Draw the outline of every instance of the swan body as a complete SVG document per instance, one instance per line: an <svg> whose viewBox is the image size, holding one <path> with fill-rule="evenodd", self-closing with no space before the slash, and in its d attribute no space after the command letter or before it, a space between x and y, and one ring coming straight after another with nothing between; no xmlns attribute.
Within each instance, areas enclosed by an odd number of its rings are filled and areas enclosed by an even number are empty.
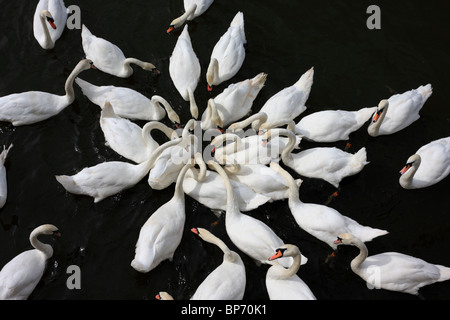
<svg viewBox="0 0 450 320"><path fill-rule="evenodd" d="M37 5L35 10L33 22L33 35L41 47L46 50L53 49L57 40L60 38L65 29L68 13L63 0L40 0Z"/></svg>
<svg viewBox="0 0 450 320"><path fill-rule="evenodd" d="M11 144L8 148L4 148L0 155L0 208L3 208L6 202L7 198L7 176L6 172L5 163L7 156L10 150L13 146L13 144Z"/></svg>
<svg viewBox="0 0 450 320"><path fill-rule="evenodd" d="M106 102L112 103L115 114L121 117L126 118L131 120L160 121L166 116L166 111L168 117L173 123L178 124L180 123L180 118L167 101L167 100L160 96L155 95L150 99L135 90L124 87L108 86L96 86L79 78L78 77L75 81L80 87L84 95L93 103L97 105L102 109Z"/></svg>
<svg viewBox="0 0 450 320"><path fill-rule="evenodd" d="M0 300L26 300L36 287L43 275L46 268L47 260L53 256L53 248L48 244L44 244L36 238L40 235L60 235L57 227L49 224L45 224L38 227L33 230L30 235L30 242L34 249L25 251L16 256L5 265L0 272Z"/></svg>
<svg viewBox="0 0 450 320"><path fill-rule="evenodd" d="M433 264L412 256L396 252L387 252L369 256L367 247L360 239L350 234L340 234L335 242L337 245L352 245L357 247L360 251L359 255L351 261L351 270L370 285L378 289L382 289L410 294L418 296L420 288L438 282L446 281L450 279L450 268L441 265Z"/></svg>
<svg viewBox="0 0 450 320"><path fill-rule="evenodd" d="M104 162L91 167L86 167L79 172L72 176L64 175L57 175L56 180L70 193L80 195L85 195L94 198L94 203L97 203L108 197L135 186L149 171L154 164L154 162L164 149L177 144L181 142L181 138L169 141L157 148L149 159L144 162L137 164L132 164L127 162L115 161Z"/></svg>
<svg viewBox="0 0 450 320"><path fill-rule="evenodd" d="M141 163L149 159L153 152L159 145L151 136L151 131L156 128L164 132L169 139L173 137L175 132L174 130L157 121L151 121L145 124L143 128L128 119L122 118L116 115L111 104L107 102L101 111L100 120L100 126L104 134L106 143L109 147L120 155L136 163Z"/></svg>
<svg viewBox="0 0 450 320"><path fill-rule="evenodd" d="M292 257L278 259L277 261L269 261L268 259L278 247L281 247L284 243L282 239L267 225L262 221L241 212L239 209L231 182L223 168L219 164L212 160L206 162L211 168L219 173L223 180L227 191L227 207L225 215L225 224L227 233L232 242L244 253L250 257L258 264L280 264L284 267L289 267L293 261ZM307 258L302 256L303 263L307 263Z"/></svg>
<svg viewBox="0 0 450 320"><path fill-rule="evenodd" d="M242 66L246 55L245 50L246 39L244 27L244 16L242 12L238 12L233 19L228 29L221 37L215 45L212 52L206 75L206 79L208 84L208 90L212 91L212 86L216 86L230 79L235 76Z"/></svg>
<svg viewBox="0 0 450 320"><path fill-rule="evenodd" d="M191 114L194 119L198 119L198 108L195 100L194 93L200 78L201 70L200 62L193 48L189 34L187 25L186 25L179 37L170 58L169 67L169 73L176 88L184 100L190 102L190 110Z"/></svg>
<svg viewBox="0 0 450 320"><path fill-rule="evenodd" d="M316 142L335 142L343 140L348 140L351 133L360 129L372 116L376 111L377 107L370 107L368 108L363 108L356 111L336 110L327 110L314 113L304 117L295 125L295 133L303 136L304 139L310 140Z"/></svg>
<svg viewBox="0 0 450 320"><path fill-rule="evenodd" d="M273 260L283 257L293 257L295 262L287 269L277 265L271 266L266 273L266 287L270 300L316 300L315 296L309 287L297 274L301 264L301 253L297 246L289 244L285 244L285 245L277 249L275 254L268 259Z"/></svg>
<svg viewBox="0 0 450 320"><path fill-rule="evenodd" d="M337 188L343 178L357 174L368 164L366 149L363 147L355 154L348 153L335 147L320 147L312 148L296 153L291 153L295 143L295 135L287 129L270 129L263 137L270 137L273 131L290 137L290 142L282 152L281 157L284 164L288 166L302 176L312 178L323 179Z"/></svg>
<svg viewBox="0 0 450 320"><path fill-rule="evenodd" d="M167 31L168 34L175 29L180 27L188 21L191 21L201 15L210 7L214 0L183 0L185 12L182 15L173 20L172 21Z"/></svg>
<svg viewBox="0 0 450 320"><path fill-rule="evenodd" d="M400 131L407 127L420 118L419 112L432 94L432 88L431 83L400 94L392 95L388 100L383 100L379 103L377 111L373 116L371 124L368 127L368 134L373 137L392 134Z"/></svg>
<svg viewBox="0 0 450 320"><path fill-rule="evenodd" d="M406 189L417 189L432 186L446 178L450 173L450 137L447 137L435 140L423 146L413 155L409 157L405 166L401 171L401 176L399 180L401 186Z"/></svg>
<svg viewBox="0 0 450 320"><path fill-rule="evenodd" d="M134 258L130 265L137 271L143 273L149 272L155 268L163 261L167 259L171 261L175 252L181 241L186 217L185 214L185 199L182 187L182 181L187 170L193 166L193 162L189 162L183 167L178 176L173 197L166 203L159 208L152 214L141 228L136 245Z"/></svg>
<svg viewBox="0 0 450 320"><path fill-rule="evenodd" d="M246 275L245 266L240 256L234 251L230 250L226 244L207 230L202 228L194 228L190 230L199 235L199 237L205 241L217 245L223 252L223 262L207 276L197 288L194 294L192 295L191 300L242 300L245 292L246 282Z"/></svg>
<svg viewBox="0 0 450 320"><path fill-rule="evenodd" d="M361 225L355 220L343 215L333 208L323 205L312 203L305 203L300 200L299 195L298 185L289 173L285 170L277 163L271 163L270 166L282 175L290 187L288 204L291 212L299 227L318 239L330 246L334 251L337 247L334 241L337 233L352 233L358 236L362 241L367 242L373 240L374 238L388 234L388 231Z"/></svg>
<svg viewBox="0 0 450 320"><path fill-rule="evenodd" d="M267 74L263 73L260 73L252 78L237 83L231 84L221 93L212 100L213 106L221 120L223 128L234 122L249 114L254 101L261 90L263 88L267 78ZM203 130L212 129L216 129L216 124L209 118L206 110L203 114L201 125Z"/></svg>
<svg viewBox="0 0 450 320"><path fill-rule="evenodd" d="M10 122L15 126L30 125L45 120L58 114L75 101L75 96L73 88L73 80L83 71L92 68L92 61L85 59L79 62L68 77L65 83L65 95L59 95L38 91L31 91L20 93L11 94L6 96L0 97L0 121Z"/></svg>
<svg viewBox="0 0 450 320"><path fill-rule="evenodd" d="M126 58L124 54L120 48L114 44L102 38L100 38L92 34L88 28L83 23L81 33L83 50L87 58L93 61L97 69L117 77L126 78L130 77L134 71L130 64L135 64L147 71L150 71L156 73L160 73L152 63L142 61L135 58Z"/></svg>
<svg viewBox="0 0 450 320"><path fill-rule="evenodd" d="M290 86L283 89L271 97L263 106L260 110L260 112L265 112L268 118L265 123L269 129L271 125L285 119L293 120L306 110L305 104L309 97L313 82L314 72L314 68L311 68L303 74L297 82ZM258 121L252 124L253 129L257 132Z"/></svg>

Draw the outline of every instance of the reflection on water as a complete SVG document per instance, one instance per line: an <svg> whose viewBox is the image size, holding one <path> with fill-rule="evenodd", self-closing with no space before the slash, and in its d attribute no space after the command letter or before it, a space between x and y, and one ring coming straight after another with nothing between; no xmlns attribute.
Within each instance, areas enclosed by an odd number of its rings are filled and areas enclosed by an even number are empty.
<svg viewBox="0 0 450 320"><path fill-rule="evenodd" d="M208 99L222 92L229 84L251 78L261 72L269 74L265 86L254 101L252 113L256 113L271 96L298 80L303 72L314 66L314 82L304 115L327 109L353 110L377 105L380 100L428 83L433 85L434 93L421 112L421 119L395 135L374 138L368 137L365 125L351 136L351 153L366 146L370 163L360 174L344 179L338 190L338 195L328 205L363 224L389 230L389 234L368 243L369 253L396 251L422 258L430 262L450 266L450 258L444 254L449 238L450 223L445 195L450 186L450 178L428 189L407 191L398 185L399 171L409 156L421 146L433 140L450 135L450 115L446 97L448 61L448 49L442 45L441 32L446 29L444 10L436 3L424 5L416 1L381 2L381 30L368 30L367 3L346 1L330 4L324 1L279 3L272 1L215 1L205 14L188 23L193 47L200 60L202 74L195 94L200 114L205 110ZM226 234L223 215L219 217L186 195L186 223L182 241L172 261L165 261L149 274L139 274L130 267L139 230L153 212L173 196L173 185L163 190L151 190L146 178L132 188L96 204L90 198L68 194L53 177L58 174L73 174L85 167L112 160L124 160L106 145L99 123L100 108L90 102L75 85L76 101L55 117L38 124L16 128L6 123L0 124L0 145L15 144L6 162L8 178L8 201L0 213L1 266L18 253L29 248L28 235L33 228L43 223L53 223L59 227L63 237L54 243L55 254L42 281L30 298L35 299L152 299L160 291L168 291L177 299L189 299L199 284L222 260L222 253L213 246L202 242L189 231L193 226L207 228L234 249ZM81 20L95 34L116 43L128 56L140 57L155 64L162 74L156 76L137 68L132 78L120 79L96 70L85 71L82 78L97 85L114 85L132 88L149 97L157 94L167 99L180 116L183 126L190 119L189 106L174 87L168 72L169 59L180 32L166 33L168 25L183 9L181 0L159 1L98 1L74 0L65 4L81 7ZM0 20L4 30L0 42L0 96L35 89L63 95L65 80L79 60L84 57L79 29L66 30L53 51L44 51L32 36L32 20L35 2L3 2ZM285 201L275 201L247 213L267 223L284 241L298 245L308 260L298 273L319 299L418 299L409 295L369 289L349 268L350 261L358 253L354 247L341 247L336 257L331 259L329 248L298 228ZM235 77L207 92L205 75L212 49L238 10L244 12L247 43L244 65ZM247 287L244 299L268 299L265 284L266 266L257 267L251 259L241 254L247 269ZM321 180L304 178L299 197L305 202L324 203L337 190ZM450 283L440 283L421 289L424 299L449 299ZM68 290L66 268L71 265L80 265L82 283L81 290ZM305 149L318 145L303 140L299 147ZM323 145L344 148L347 141ZM165 125L172 126L168 119L163 119Z"/></svg>

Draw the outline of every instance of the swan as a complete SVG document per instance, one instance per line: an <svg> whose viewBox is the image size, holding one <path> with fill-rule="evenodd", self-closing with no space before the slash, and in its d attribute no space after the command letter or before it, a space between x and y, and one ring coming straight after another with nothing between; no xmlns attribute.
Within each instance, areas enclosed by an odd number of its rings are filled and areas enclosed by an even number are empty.
<svg viewBox="0 0 450 320"><path fill-rule="evenodd" d="M185 212L185 199L182 184L184 176L188 169L195 165L191 159L181 170L177 178L174 194L170 201L161 206L152 214L141 228L135 248L135 255L131 265L135 270L142 273L146 273L152 270L156 267L163 261L167 259L171 261L175 252L181 241L186 217Z"/></svg>
<svg viewBox="0 0 450 320"><path fill-rule="evenodd" d="M302 135L304 139L316 142L335 142L345 140L349 140L349 135L358 130L369 120L376 111L377 107L366 107L356 111L338 110L326 110L313 113L302 118L295 126L295 134Z"/></svg>
<svg viewBox="0 0 450 320"><path fill-rule="evenodd" d="M242 12L238 12L233 19L228 29L221 37L215 45L212 51L209 64L207 69L206 78L208 85L208 91L212 91L212 86L216 86L230 79L235 76L242 66L246 55L245 50L246 40L244 26L244 16Z"/></svg>
<svg viewBox="0 0 450 320"><path fill-rule="evenodd" d="M11 145L8 148L4 147L4 150L1 152L0 157L0 208L3 208L6 202L7 198L7 176L6 172L5 163L7 156L10 150L13 146L13 144L9 144Z"/></svg>
<svg viewBox="0 0 450 320"><path fill-rule="evenodd" d="M430 83L426 85L403 93L394 95L387 100L382 100L379 104L376 112L373 116L370 124L367 129L370 136L374 137L384 135L392 134L402 130L420 118L419 112L423 107L425 103L432 94L432 87Z"/></svg>
<svg viewBox="0 0 450 320"><path fill-rule="evenodd" d="M46 267L47 260L53 256L53 249L51 245L45 244L38 240L38 236L43 235L51 235L60 236L58 228L50 224L44 224L34 229L29 236L30 242L34 249L27 250L21 253L8 262L0 271L0 300L26 300L36 287L43 275Z"/></svg>
<svg viewBox="0 0 450 320"><path fill-rule="evenodd" d="M102 108L106 102L110 102L114 107L114 111L118 116L132 120L142 120L149 121L153 120L160 121L167 115L170 121L177 125L180 125L180 119L178 115L173 109L166 99L158 95L153 95L151 99L136 91L125 87L107 86L96 86L79 78L78 77L75 81L80 87L84 95L93 103Z"/></svg>
<svg viewBox="0 0 450 320"><path fill-rule="evenodd" d="M360 251L359 255L352 260L350 265L353 272L364 280L371 287L415 295L419 295L419 289L425 286L438 282L446 281L450 279L450 268L440 265L432 264L427 262L422 259L396 252L387 252L369 256L367 247L361 240L351 234L345 233L338 236L334 243L341 245L352 245L357 247Z"/></svg>
<svg viewBox="0 0 450 320"><path fill-rule="evenodd" d="M73 88L73 81L82 71L87 70L93 67L92 61L83 58L75 67L65 82L65 95L59 95L38 91L31 91L20 93L11 94L6 96L0 97L0 121L11 122L13 126L19 126L33 124L47 119L58 114L75 101L75 94Z"/></svg>
<svg viewBox="0 0 450 320"><path fill-rule="evenodd" d="M275 250L275 254L269 258L270 261L284 257L293 257L295 262L287 269L277 265L271 266L266 273L266 287L270 300L317 300L315 296L309 287L297 274L298 271L301 265L301 254L299 249L297 246L290 244L285 244L285 245Z"/></svg>
<svg viewBox="0 0 450 320"><path fill-rule="evenodd" d="M269 128L274 123L287 119L293 120L306 110L305 104L309 97L313 82L314 72L314 68L312 67L302 75L298 81L292 85L281 90L270 98L266 102L259 111L266 113L268 117L265 123ZM258 122L252 124L253 129L257 132Z"/></svg>
<svg viewBox="0 0 450 320"><path fill-rule="evenodd" d="M361 171L369 162L367 160L367 153L364 147L354 154L349 153L335 147L320 147L312 148L296 153L292 153L295 143L295 136L291 131L284 129L271 129L263 135L263 139L270 139L271 134L280 134L289 137L289 144L282 150L281 157L284 164L294 170L300 175L305 177L312 178L323 179L335 187L338 188L342 179L349 176L355 175Z"/></svg>
<svg viewBox="0 0 450 320"><path fill-rule="evenodd" d="M258 265L263 264L267 264L271 265L280 263L283 267L289 267L293 261L292 257L282 258L275 261L269 261L268 257L272 255L275 250L285 244L283 240L267 225L263 222L249 215L242 213L239 208L231 182L223 168L216 161L210 160L206 164L212 169L219 173L227 190L227 206L225 216L225 225L227 234L236 247L255 261ZM306 263L308 259L302 255L302 263Z"/></svg>
<svg viewBox="0 0 450 320"><path fill-rule="evenodd" d="M201 15L210 7L214 0L184 0L184 7L185 11L182 15L171 21L167 33L171 33L174 29L179 28L188 21L191 21Z"/></svg>
<svg viewBox="0 0 450 320"><path fill-rule="evenodd" d="M53 49L56 41L60 38L65 28L68 14L63 0L40 0L37 5L35 10L33 22L33 33L35 38L41 47L46 50Z"/></svg>
<svg viewBox="0 0 450 320"><path fill-rule="evenodd" d="M413 189L424 188L435 184L447 177L450 173L450 137L447 137L435 140L419 148L415 154L409 157L405 166L400 172L401 174L399 182L402 187L406 189Z"/></svg>
<svg viewBox="0 0 450 320"><path fill-rule="evenodd" d="M142 128L135 123L127 119L117 116L114 112L112 105L107 101L101 111L100 120L100 126L104 135L106 144L109 147L120 155L136 163L141 163L147 160L159 145L151 136L152 130L157 129L161 131L170 139L177 137L176 132L162 123L157 121L151 121L146 123Z"/></svg>
<svg viewBox="0 0 450 320"><path fill-rule="evenodd" d="M194 93L200 78L201 70L200 62L192 46L191 39L188 30L188 26L186 25L179 37L169 60L169 74L176 88L184 100L190 102L190 110L191 114L194 119L198 119L198 108L195 100Z"/></svg>
<svg viewBox="0 0 450 320"><path fill-rule="evenodd" d="M168 293L169 292L162 291L160 292L154 297L158 300L174 300L173 296Z"/></svg>
<svg viewBox="0 0 450 320"><path fill-rule="evenodd" d="M223 252L223 262L207 276L197 288L190 300L242 300L245 292L246 284L246 273L245 266L239 254L234 251L230 250L228 246L220 239L204 228L192 228L191 231L199 236L202 240L217 245Z"/></svg>
<svg viewBox="0 0 450 320"><path fill-rule="evenodd" d="M242 118L250 113L254 101L266 82L267 77L267 73L260 73L252 78L236 83L231 84L221 93L212 99L211 102L216 110L222 122L222 128ZM216 129L217 127L215 123L208 117L208 111L205 111L202 116L202 120L201 125L203 130L212 129Z"/></svg>
<svg viewBox="0 0 450 320"><path fill-rule="evenodd" d="M87 58L93 61L97 69L117 77L126 78L130 77L133 73L133 69L131 64L136 64L144 70L159 74L159 72L155 66L151 63L142 61L135 58L126 58L121 49L114 44L102 38L100 38L92 34L88 28L83 23L81 33L83 50Z"/></svg>
<svg viewBox="0 0 450 320"><path fill-rule="evenodd" d="M91 167L86 167L79 172L72 176L64 175L56 175L55 178L69 193L80 195L85 195L94 198L94 203L97 203L108 197L135 186L149 171L158 157L165 149L180 143L182 139L181 138L169 141L159 147L154 151L149 159L139 164L132 164L127 162L115 161L104 162Z"/></svg>
<svg viewBox="0 0 450 320"><path fill-rule="evenodd" d="M191 119L187 124L183 130L181 139L183 140L178 144L164 150L161 154L155 161L154 165L149 173L148 179L148 183L151 188L155 190L161 190L166 188L177 180L180 171L184 165L187 158L191 158L195 154L196 142L197 137L189 133L189 130L194 128L195 120Z"/></svg>
<svg viewBox="0 0 450 320"><path fill-rule="evenodd" d="M278 163L272 162L269 166L281 175L289 185L289 193L288 204L291 212L299 227L331 247L335 251L337 247L334 242L336 233L352 233L358 236L362 241L367 242L373 240L374 238L388 234L388 231L361 225L355 220L343 215L333 208L323 205L312 203L303 203L299 197L299 185L288 172L281 167Z"/></svg>
<svg viewBox="0 0 450 320"><path fill-rule="evenodd" d="M221 177L217 172L208 170L201 154L197 152L194 156L196 162L199 166L200 170L193 168L186 173L183 183L183 189L186 194L198 202L212 210L219 217L220 213L226 211L227 205L227 191ZM238 181L232 180L231 182L240 211L245 212L253 210L270 201L269 197L256 192L246 185Z"/></svg>

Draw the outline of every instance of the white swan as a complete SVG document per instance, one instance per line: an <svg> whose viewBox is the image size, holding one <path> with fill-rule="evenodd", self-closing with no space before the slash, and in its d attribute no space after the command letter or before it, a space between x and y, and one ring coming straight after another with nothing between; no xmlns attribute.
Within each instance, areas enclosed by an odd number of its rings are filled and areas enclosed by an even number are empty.
<svg viewBox="0 0 450 320"><path fill-rule="evenodd" d="M189 130L193 129L196 120L191 119L186 125L182 133L182 141L178 144L164 150L161 154L155 161L154 165L149 173L148 179L148 183L151 188L155 190L161 190L166 188L173 183L176 182L179 172L183 167L186 162L186 160L191 158L195 155L197 137L191 134Z"/></svg>
<svg viewBox="0 0 450 320"><path fill-rule="evenodd" d="M230 250L228 246L220 239L204 228L192 228L191 231L199 236L202 240L217 245L223 252L223 262L210 273L208 275L197 288L189 300L242 300L245 292L246 284L246 273L245 266L239 254L234 251Z"/></svg>
<svg viewBox="0 0 450 320"><path fill-rule="evenodd" d="M166 116L166 111L168 117L174 124L179 125L180 123L180 119L178 115L173 109L167 100L158 95L155 95L150 99L138 92L132 89L124 87L108 86L96 86L79 78L78 77L75 81L80 87L84 95L93 103L102 108L106 102L112 103L115 112L118 116L132 120L144 120L149 121L153 120L160 121Z"/></svg>
<svg viewBox="0 0 450 320"><path fill-rule="evenodd" d="M353 272L366 281L368 285L372 286L377 289L382 289L410 294L415 295L419 295L419 289L425 286L438 282L445 281L450 279L450 268L440 265L432 264L415 257L396 252L387 252L369 256L367 247L360 239L350 234L340 234L334 242L339 245L352 245L357 247L360 251L359 255L352 260L350 265Z"/></svg>
<svg viewBox="0 0 450 320"><path fill-rule="evenodd" d="M85 195L94 198L94 203L97 203L108 197L130 188L134 186L144 178L154 164L155 161L164 149L168 148L181 142L181 138L169 141L159 147L154 151L149 159L139 164L132 164L127 162L115 161L104 162L91 167L86 167L79 172L71 176L65 175L56 175L55 178L69 193L80 195Z"/></svg>
<svg viewBox="0 0 450 320"><path fill-rule="evenodd" d="M158 74L159 72L153 64L148 62L145 62L135 58L126 58L124 54L120 48L114 44L102 38L100 38L92 34L88 28L83 24L81 33L83 50L87 58L93 61L97 69L109 74L123 78L129 78L134 72L131 64L136 64L144 70L153 72Z"/></svg>
<svg viewBox="0 0 450 320"><path fill-rule="evenodd" d="M244 26L244 16L242 12L238 12L233 19L228 29L221 37L215 45L212 51L206 75L206 79L208 84L208 90L211 91L213 86L217 86L223 82L228 80L235 76L242 66L246 55L245 48L246 40Z"/></svg>
<svg viewBox="0 0 450 320"><path fill-rule="evenodd" d="M15 126L19 126L33 124L47 119L58 114L75 101L75 95L73 87L73 80L83 71L92 68L92 61L85 59L79 62L68 77L65 83L65 95L59 95L38 91L31 91L20 93L11 94L6 96L0 97L0 121L10 122Z"/></svg>
<svg viewBox="0 0 450 320"><path fill-rule="evenodd" d="M211 210L218 216L227 209L227 191L221 177L217 172L208 170L201 154L196 152L195 156L196 162L199 166L200 170L193 168L188 171L183 182L183 189L186 194ZM256 192L246 185L238 181L232 180L231 182L240 211L245 212L253 210L266 203L271 200L269 197Z"/></svg>
<svg viewBox="0 0 450 320"><path fill-rule="evenodd" d="M273 123L277 123L281 120L289 119L293 120L306 110L305 104L309 97L313 82L314 72L314 68L310 68L307 72L304 73L296 83L283 89L271 97L262 107L259 112L263 112L267 114L268 118L265 122L269 129ZM258 122L251 125L255 131L259 126Z"/></svg>
<svg viewBox="0 0 450 320"><path fill-rule="evenodd" d="M47 260L53 256L53 249L51 245L45 244L38 240L38 236L43 235L53 235L60 236L58 228L50 224L46 224L38 227L33 230L30 235L30 242L34 249L25 251L16 256L5 265L0 272L0 300L26 300L36 287L43 275L46 267Z"/></svg>
<svg viewBox="0 0 450 320"><path fill-rule="evenodd" d="M210 7L214 0L183 0L185 12L180 16L173 20L171 22L167 31L168 34L174 30L174 29L179 28L188 21L191 21L201 15Z"/></svg>
<svg viewBox="0 0 450 320"><path fill-rule="evenodd" d="M383 100L379 103L377 111L372 118L372 122L368 127L368 131L369 135L375 137L377 136L393 134L402 130L420 118L419 113L425 103L432 94L432 88L431 83L400 94L392 95L388 100Z"/></svg>
<svg viewBox="0 0 450 320"><path fill-rule="evenodd" d="M303 136L304 139L310 140L316 142L335 142L343 140L349 140L350 134L360 129L372 116L376 111L377 107L368 107L366 108L362 108L356 111L338 110L326 110L313 113L302 118L295 126L295 133Z"/></svg>
<svg viewBox="0 0 450 320"><path fill-rule="evenodd" d="M9 144L11 145L8 148L4 147L4 150L1 152L0 157L0 208L3 208L6 202L8 193L7 190L7 176L6 172L5 163L7 156L10 150L13 146L13 144Z"/></svg>
<svg viewBox="0 0 450 320"><path fill-rule="evenodd" d="M303 203L299 197L299 189L298 185L291 175L278 164L273 162L270 165L272 169L277 171L286 181L290 187L288 205L293 216L299 227L318 239L330 246L334 250L338 247L334 243L337 234L342 233L352 233L358 236L362 241L367 242L373 240L374 238L388 234L388 231L367 226L363 226L353 219L343 215L333 208L323 205L312 203Z"/></svg>
<svg viewBox="0 0 450 320"><path fill-rule="evenodd" d="M415 154L408 158L407 162L403 169L400 171L401 175L399 181L401 186L406 189L415 189L429 187L439 182L445 178L450 174L450 137L447 137L435 140L419 148Z"/></svg>
<svg viewBox="0 0 450 320"><path fill-rule="evenodd" d="M193 48L189 34L187 25L186 25L179 37L169 60L169 73L174 85L184 100L190 102L190 110L191 114L194 119L198 119L198 108L195 99L194 93L200 78L201 70L200 62Z"/></svg>
<svg viewBox="0 0 450 320"><path fill-rule="evenodd" d="M220 117L215 103L213 98L210 98L207 103L207 107L202 115L201 124L201 128L204 130L212 130L216 129L220 132L222 133L223 131L223 123L221 117Z"/></svg>
<svg viewBox="0 0 450 320"><path fill-rule="evenodd" d="M221 93L211 100L211 102L216 110L222 122L222 127L225 127L234 122L249 114L251 110L254 101L261 90L263 88L267 78L267 74L263 73L260 73L252 78L236 83L231 84ZM201 125L203 130L212 129L216 129L217 125L208 118L208 109L203 113Z"/></svg>
<svg viewBox="0 0 450 320"><path fill-rule="evenodd" d="M309 287L297 274L301 265L301 254L299 249L296 245L286 244L285 245L275 250L275 254L270 257L269 260L274 260L283 257L294 257L294 262L288 269L278 265L271 266L266 273L266 280L265 278L266 287L270 300L317 300L315 296Z"/></svg>
<svg viewBox="0 0 450 320"><path fill-rule="evenodd" d="M289 267L293 261L292 257L282 258L276 261L269 261L268 259L277 248L281 247L284 243L282 239L265 223L251 216L242 213L239 209L235 194L231 182L223 168L219 164L212 160L207 162L209 167L219 173L227 190L227 207L225 215L225 223L227 234L236 247L255 261L258 265L263 264L280 264L285 267ZM307 263L307 258L302 256L303 263Z"/></svg>
<svg viewBox="0 0 450 320"><path fill-rule="evenodd" d="M63 0L40 0L37 5L35 10L33 22L33 33L35 38L41 47L46 50L53 49L56 41L60 38L65 29L68 13Z"/></svg>
<svg viewBox="0 0 450 320"><path fill-rule="evenodd" d="M354 154L349 153L335 147L320 147L312 148L296 153L292 153L295 143L295 136L291 131L284 129L272 129L263 134L263 139L269 139L272 134L277 134L289 137L289 142L281 154L281 158L284 164L294 170L300 175L305 177L323 179L332 185L337 188L344 177L355 175L360 172L368 163L366 150L364 147Z"/></svg>
<svg viewBox="0 0 450 320"><path fill-rule="evenodd" d="M177 137L176 132L162 123L157 121L151 121L145 124L142 128L135 123L127 119L120 117L114 113L113 106L107 101L101 111L100 120L100 126L104 135L106 144L109 147L120 155L136 163L141 163L149 159L153 151L160 145L151 137L151 131L157 129L161 131L170 139Z"/></svg>
<svg viewBox="0 0 450 320"><path fill-rule="evenodd" d="M136 245L134 258L130 265L138 272L146 273L152 270L165 260L172 260L175 252L181 241L186 217L185 212L185 199L182 187L182 181L187 170L193 166L193 161L189 161L180 171L177 180L173 197L166 203L159 208L152 214L141 228Z"/></svg>

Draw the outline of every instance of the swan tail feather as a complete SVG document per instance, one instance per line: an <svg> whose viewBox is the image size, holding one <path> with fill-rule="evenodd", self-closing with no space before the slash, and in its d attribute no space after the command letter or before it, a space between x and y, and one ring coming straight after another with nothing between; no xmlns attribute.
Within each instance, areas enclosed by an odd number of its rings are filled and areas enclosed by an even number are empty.
<svg viewBox="0 0 450 320"><path fill-rule="evenodd" d="M242 12L238 12L235 16L230 24L231 27L239 27L243 26L244 22L244 17Z"/></svg>
<svg viewBox="0 0 450 320"><path fill-rule="evenodd" d="M253 86L259 90L261 90L264 86L267 79L268 74L264 73L259 73L256 77L252 79L252 86Z"/></svg>
<svg viewBox="0 0 450 320"><path fill-rule="evenodd" d="M12 142L8 148L4 147L4 149L0 155L0 161L4 164L6 160L8 154L10 150L13 146Z"/></svg>
<svg viewBox="0 0 450 320"><path fill-rule="evenodd" d="M118 117L114 111L113 107L112 106L109 102L106 102L103 108L102 107L101 116L104 118L116 118Z"/></svg>
<svg viewBox="0 0 450 320"><path fill-rule="evenodd" d="M303 74L300 78L294 85L295 86L307 92L309 92L311 89L313 83L314 73L314 67L311 67L308 71Z"/></svg>
<svg viewBox="0 0 450 320"><path fill-rule="evenodd" d="M76 194L81 194L82 192L81 188L77 185L72 176L62 175L56 175L55 177L56 179L68 192Z"/></svg>
<svg viewBox="0 0 450 320"><path fill-rule="evenodd" d="M423 96L424 102L432 95L433 91L433 89L431 84L428 84L424 86L421 86L416 90Z"/></svg>
<svg viewBox="0 0 450 320"><path fill-rule="evenodd" d="M445 266L440 265L436 265L440 272L440 279L439 277L438 282L449 280L450 280L450 268Z"/></svg>
<svg viewBox="0 0 450 320"><path fill-rule="evenodd" d="M354 168L360 170L366 165L370 163L367 160L367 152L365 147L362 147L352 158L352 163Z"/></svg>

